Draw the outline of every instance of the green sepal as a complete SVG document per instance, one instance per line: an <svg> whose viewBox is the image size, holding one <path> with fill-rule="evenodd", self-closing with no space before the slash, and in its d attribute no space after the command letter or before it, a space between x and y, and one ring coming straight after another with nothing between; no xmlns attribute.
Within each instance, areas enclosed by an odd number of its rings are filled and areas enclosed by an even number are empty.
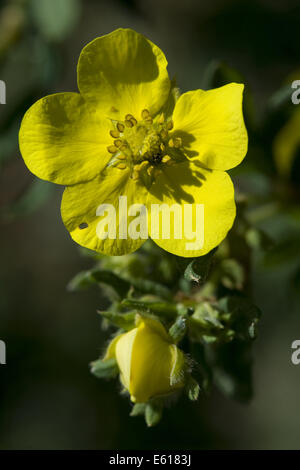
<svg viewBox="0 0 300 470"><path fill-rule="evenodd" d="M148 427L152 427L158 424L162 417L163 409L163 405L161 400L155 399L157 400L152 400L146 404L145 411L145 420Z"/></svg>
<svg viewBox="0 0 300 470"><path fill-rule="evenodd" d="M90 364L91 368L91 373L97 377L98 378L112 378L116 377L119 373L119 371L117 363L115 359L111 358L112 359L103 360L99 359L95 361L94 361Z"/></svg>
<svg viewBox="0 0 300 470"><path fill-rule="evenodd" d="M130 413L130 416L133 417L143 415L145 415L146 405L145 403L136 403L133 407Z"/></svg>

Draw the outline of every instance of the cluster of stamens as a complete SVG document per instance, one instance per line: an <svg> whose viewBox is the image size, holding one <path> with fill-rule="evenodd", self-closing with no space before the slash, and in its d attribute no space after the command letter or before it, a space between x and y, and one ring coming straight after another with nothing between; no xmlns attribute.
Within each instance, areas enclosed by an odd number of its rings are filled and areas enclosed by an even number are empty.
<svg viewBox="0 0 300 470"><path fill-rule="evenodd" d="M114 127L110 132L110 136L114 139L113 144L107 147L108 152L113 155L110 164L121 170L128 168L131 170L131 178L136 181L141 177L145 180L145 178L151 181L161 172L161 165L171 165L176 162L176 153L182 147L181 137L170 137L169 133L173 128L173 124L172 120L166 120L163 114L153 118L148 110L144 109L141 114L141 118L139 121L131 114L126 115L124 121L112 121Z"/></svg>

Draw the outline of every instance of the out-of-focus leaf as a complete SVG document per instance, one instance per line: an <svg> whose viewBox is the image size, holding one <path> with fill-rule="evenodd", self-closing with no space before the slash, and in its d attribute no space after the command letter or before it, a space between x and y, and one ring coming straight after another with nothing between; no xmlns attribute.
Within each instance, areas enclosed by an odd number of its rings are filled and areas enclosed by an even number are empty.
<svg viewBox="0 0 300 470"><path fill-rule="evenodd" d="M271 238L271 237L261 230L255 228L251 228L246 231L245 236L247 243L251 248L256 250L257 249L267 250L274 246L274 242Z"/></svg>
<svg viewBox="0 0 300 470"><path fill-rule="evenodd" d="M239 290L242 289L244 283L245 277L244 269L242 265L238 261L234 259L226 259L221 262L220 266L221 272L221 281L224 286L229 289L235 289Z"/></svg>
<svg viewBox="0 0 300 470"><path fill-rule="evenodd" d="M49 198L53 193L54 189L52 185L49 183L36 179L24 193L12 204L4 209L2 216L5 220L10 221L18 217L27 215L32 213L41 207Z"/></svg>
<svg viewBox="0 0 300 470"><path fill-rule="evenodd" d="M272 249L265 253L264 260L264 266L268 268L281 267L288 264L292 264L300 259L300 249L299 236L287 239L276 244Z"/></svg>
<svg viewBox="0 0 300 470"><path fill-rule="evenodd" d="M67 37L78 21L80 14L80 0L30 0L34 20L42 35L44 35L47 39L55 41L60 41Z"/></svg>
<svg viewBox="0 0 300 470"><path fill-rule="evenodd" d="M291 98L293 90L290 83L285 85L278 90L270 97L268 105L270 113L271 112L277 111L281 109L285 106L291 106Z"/></svg>
<svg viewBox="0 0 300 470"><path fill-rule="evenodd" d="M204 283L209 273L209 270L211 266L213 256L216 252L217 248L207 254L201 257L196 258L189 262L185 269L184 274L185 279L189 281L193 281L199 283ZM185 260L182 261L185 262Z"/></svg>
<svg viewBox="0 0 300 470"><path fill-rule="evenodd" d="M119 371L116 360L113 358L105 360L105 361L100 359L95 361L91 363L91 373L97 377L98 378L113 378L117 376L119 372Z"/></svg>

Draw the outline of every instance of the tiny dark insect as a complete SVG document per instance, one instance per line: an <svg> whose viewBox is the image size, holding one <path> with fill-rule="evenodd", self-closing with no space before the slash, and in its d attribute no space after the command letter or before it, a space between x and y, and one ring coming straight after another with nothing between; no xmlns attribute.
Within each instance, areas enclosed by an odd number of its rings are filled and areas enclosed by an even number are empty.
<svg viewBox="0 0 300 470"><path fill-rule="evenodd" d="M84 222L79 225L79 229L84 229L88 227L88 224Z"/></svg>

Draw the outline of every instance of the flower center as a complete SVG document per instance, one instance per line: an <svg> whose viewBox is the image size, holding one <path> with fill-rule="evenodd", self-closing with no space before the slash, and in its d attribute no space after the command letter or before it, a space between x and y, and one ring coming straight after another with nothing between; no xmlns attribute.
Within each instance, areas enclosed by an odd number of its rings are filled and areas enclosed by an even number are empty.
<svg viewBox="0 0 300 470"><path fill-rule="evenodd" d="M153 180L161 171L163 165L171 165L182 159L182 154L181 150L182 144L180 137L170 137L169 132L173 129L173 124L172 120L166 120L163 114L158 115L153 119L148 110L144 109L141 114L141 119L137 120L132 114L126 114L124 121L112 121L114 128L110 131L110 135L114 140L112 144L106 148L112 154L112 158L109 164L121 169L129 168L131 172L131 176L135 181L142 179L147 186L151 184Z"/></svg>

